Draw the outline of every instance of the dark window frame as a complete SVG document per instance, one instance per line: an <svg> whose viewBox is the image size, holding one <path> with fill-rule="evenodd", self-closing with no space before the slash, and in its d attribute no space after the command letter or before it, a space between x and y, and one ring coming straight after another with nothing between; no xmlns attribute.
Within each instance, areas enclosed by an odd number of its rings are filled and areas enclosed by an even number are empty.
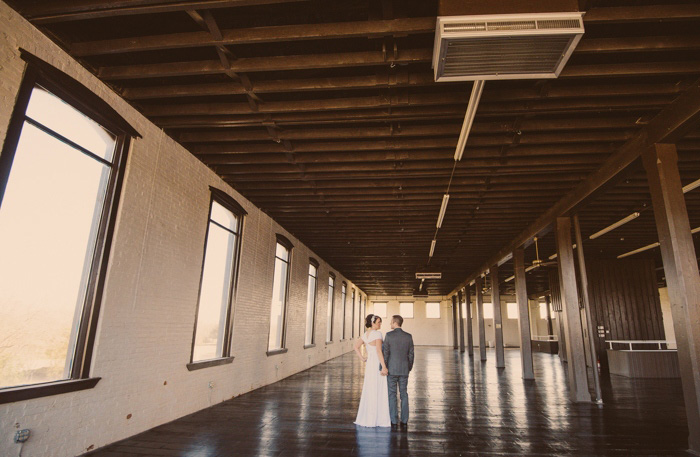
<svg viewBox="0 0 700 457"><path fill-rule="evenodd" d="M285 279L285 293L283 307L282 331L280 348L274 349L269 349L269 333L271 330L268 323L268 349L266 352L267 356L271 356L285 353L289 350L286 346L289 295L289 290L294 246L290 240L281 234L276 234L275 252L277 244L279 244L286 248L288 252L287 269L287 276ZM274 272L277 256L273 256L273 282L274 280Z"/></svg>
<svg viewBox="0 0 700 457"><path fill-rule="evenodd" d="M330 326L330 332L327 331L326 336L326 344L329 344L333 342L333 329L335 305L335 290L336 276L333 272L329 272L329 280L332 278L333 283L331 292L330 288L331 290L330 280L328 286L328 290L330 297L330 318L328 323L326 324ZM330 333L330 340L328 337ZM328 318L328 312L327 314L327 320Z"/></svg>
<svg viewBox="0 0 700 457"><path fill-rule="evenodd" d="M111 164L111 170L99 222L94 252L91 263L75 348L73 363L69 379L11 387L0 389L0 404L9 403L93 388L101 378L90 376L92 360L108 267L125 174L126 165L132 137L141 138L140 134L105 101L74 79L24 50L20 48L20 56L28 64L18 92L0 157L0 209L25 121L29 120L26 111L33 89L39 85L115 135L116 139L114 155Z"/></svg>
<svg viewBox="0 0 700 457"><path fill-rule="evenodd" d="M231 347L233 332L234 312L238 287L238 279L240 268L241 248L244 228L247 212L235 199L225 192L209 185L210 197L204 243L197 302L195 309L195 317L192 336L192 341L189 362L186 366L189 371L231 363L233 359ZM231 285L229 293L222 355L216 358L198 361L193 360L200 302L208 241L210 223L218 224L211 220L211 213L214 202L216 202L233 213L238 219L238 229L235 248L236 257L233 261L231 276Z"/></svg>
<svg viewBox="0 0 700 457"><path fill-rule="evenodd" d="M318 289L318 280L320 264L315 258L309 256L309 264L314 266L316 270L316 276L314 276L315 281L312 316L311 341L309 344L305 344L303 348L307 349L315 347L316 343L315 335L316 327L316 320ZM307 275L311 278L312 277L311 273ZM308 306L308 296L307 298L307 308ZM305 339L306 341L306 334ZM307 289L308 292L308 286Z"/></svg>
<svg viewBox="0 0 700 457"><path fill-rule="evenodd" d="M347 284L344 280L341 285L341 293L343 310L342 329L341 341L346 341L347 313Z"/></svg>

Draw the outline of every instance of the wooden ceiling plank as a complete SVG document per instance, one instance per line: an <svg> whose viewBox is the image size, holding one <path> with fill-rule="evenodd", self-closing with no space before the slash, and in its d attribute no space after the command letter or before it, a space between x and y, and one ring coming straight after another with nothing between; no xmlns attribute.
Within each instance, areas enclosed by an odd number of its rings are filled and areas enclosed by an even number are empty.
<svg viewBox="0 0 700 457"><path fill-rule="evenodd" d="M105 40L73 43L70 48L71 54L79 57L121 53L164 50L217 45L240 45L304 40L335 39L359 37L378 37L390 35L405 35L427 33L434 33L436 17L423 17L385 20L290 25L221 30L219 39L210 35L197 32L144 36Z"/></svg>
<svg viewBox="0 0 700 457"><path fill-rule="evenodd" d="M665 21L696 20L700 19L700 4L680 4L674 5L660 4L658 5L645 5L618 7L599 7L590 9L584 16L584 25L593 24L604 24L628 22L656 22Z"/></svg>

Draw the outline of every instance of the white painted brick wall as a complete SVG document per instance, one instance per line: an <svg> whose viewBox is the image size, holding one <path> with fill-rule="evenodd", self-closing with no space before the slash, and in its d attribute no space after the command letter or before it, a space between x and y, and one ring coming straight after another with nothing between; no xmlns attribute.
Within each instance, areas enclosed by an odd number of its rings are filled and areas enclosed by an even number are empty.
<svg viewBox="0 0 700 457"><path fill-rule="evenodd" d="M216 175L127 104L5 4L0 1L0 142L4 139L25 66L17 51L21 47L69 74L107 101L144 136L132 142L109 265L91 375L103 378L94 389L9 404L0 405L0 456L16 455L18 448L11 440L16 427L29 428L34 433L23 449L24 457L70 456L94 449L276 381L352 350L352 341L339 342L341 317L340 282L348 281L348 291L354 285L276 223L220 180ZM235 301L232 347L233 363L189 372L185 367L189 360L208 215L210 184L230 193L248 212L243 230L240 271ZM276 232L293 241L286 354L266 357ZM317 301L316 348L304 349L305 317L309 255L320 261ZM337 274L334 344L325 346L328 271ZM216 385L211 392L207 387L210 380Z"/></svg>

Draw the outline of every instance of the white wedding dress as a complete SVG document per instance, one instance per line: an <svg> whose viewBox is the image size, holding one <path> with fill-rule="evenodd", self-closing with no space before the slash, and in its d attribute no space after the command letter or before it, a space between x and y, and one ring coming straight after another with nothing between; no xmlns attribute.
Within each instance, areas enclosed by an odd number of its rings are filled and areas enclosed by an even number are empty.
<svg viewBox="0 0 700 457"><path fill-rule="evenodd" d="M367 358L363 388L355 424L367 427L391 427L389 409L387 377L381 375L379 358L378 357L376 347L369 344L373 341L378 340L380 345L383 339L380 331L373 330L362 336L367 354Z"/></svg>

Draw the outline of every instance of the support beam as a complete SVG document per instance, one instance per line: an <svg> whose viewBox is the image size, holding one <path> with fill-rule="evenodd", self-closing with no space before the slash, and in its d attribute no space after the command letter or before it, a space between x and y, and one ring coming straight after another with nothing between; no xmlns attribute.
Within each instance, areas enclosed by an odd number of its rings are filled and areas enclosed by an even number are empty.
<svg viewBox="0 0 700 457"><path fill-rule="evenodd" d="M587 372L579 306L578 294L571 235L571 219L567 217L558 217L556 221L556 237L560 286L565 335L567 340L567 350L569 391L571 400L578 403L590 402L591 398L588 388Z"/></svg>
<svg viewBox="0 0 700 457"><path fill-rule="evenodd" d="M551 314L551 299L550 295L545 295L545 301L547 308L547 323L548 335L553 335L552 315Z"/></svg>
<svg viewBox="0 0 700 457"><path fill-rule="evenodd" d="M486 342L483 309L483 279L479 276L475 279L476 299L476 307L478 324L479 336L480 358L482 362L487 360L486 351Z"/></svg>
<svg viewBox="0 0 700 457"><path fill-rule="evenodd" d="M700 456L700 281L694 244L685 201L678 169L676 147L671 144L658 144L643 152L643 161L649 184L670 302L677 343L678 355L689 434L689 450Z"/></svg>
<svg viewBox="0 0 700 457"><path fill-rule="evenodd" d="M559 356L561 361L568 364L567 351L567 343L565 331L564 326L564 322L563 311L559 311L557 318L559 325Z"/></svg>
<svg viewBox="0 0 700 457"><path fill-rule="evenodd" d="M502 312L500 300L499 265L494 265L490 267L491 291L492 303L493 309L496 352L496 368L505 368L504 345L503 339L502 316Z"/></svg>
<svg viewBox="0 0 700 457"><path fill-rule="evenodd" d="M558 217L573 211L601 190L608 183L628 169L628 167L638 159L641 153L656 143L677 141L700 124L700 81L696 81L684 92L668 105L631 139L627 141L609 158L574 189L563 197L547 211L540 216L519 235L499 251L454 289L458 291L491 265L498 263L516 248L528 244L533 237L549 229Z"/></svg>
<svg viewBox="0 0 700 457"><path fill-rule="evenodd" d="M452 305L453 327L453 347L455 350L458 349L458 310L457 299L456 295L452 295Z"/></svg>
<svg viewBox="0 0 700 457"><path fill-rule="evenodd" d="M466 320L465 324L467 328L467 348L468 354L472 359L474 354L473 329L472 319L471 304L471 298L470 287L468 284L465 289L465 298Z"/></svg>
<svg viewBox="0 0 700 457"><path fill-rule="evenodd" d="M459 339L460 353L463 353L465 351L464 330L464 318L462 310L462 293L461 289L458 293L458 305L459 327Z"/></svg>
<svg viewBox="0 0 700 457"><path fill-rule="evenodd" d="M522 370L522 375L523 379L535 379L533 366L530 321L524 261L524 248L518 248L513 253L513 257L515 273L515 286L516 300L518 307Z"/></svg>
<svg viewBox="0 0 700 457"><path fill-rule="evenodd" d="M592 319L587 276L587 272L584 253L584 247L578 215L574 215L574 220L578 262L581 286L581 292L584 304L588 337L587 340L589 344L589 352L591 356L591 363L593 374L596 401L599 405L603 403L598 367L598 359L594 339L597 333L594 331Z"/></svg>

